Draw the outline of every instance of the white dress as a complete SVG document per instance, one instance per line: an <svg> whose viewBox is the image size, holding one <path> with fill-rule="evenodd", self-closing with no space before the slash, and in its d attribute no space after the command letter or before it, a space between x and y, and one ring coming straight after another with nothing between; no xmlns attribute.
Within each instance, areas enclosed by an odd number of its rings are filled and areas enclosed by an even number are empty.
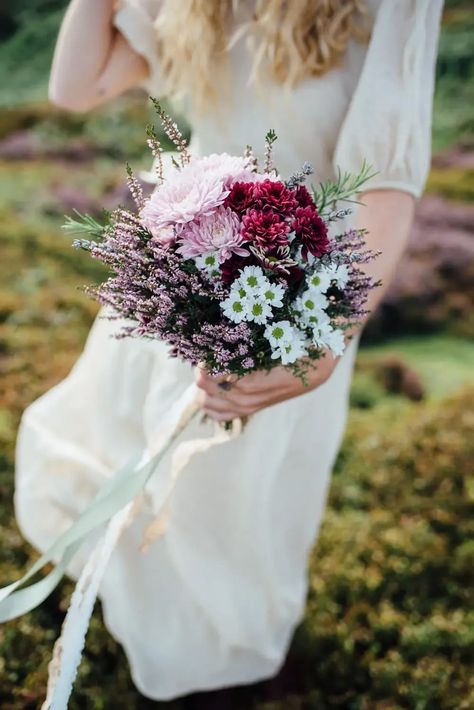
<svg viewBox="0 0 474 710"><path fill-rule="evenodd" d="M127 652L134 683L145 696L165 700L194 691L257 681L277 673L305 607L307 558L322 518L331 469L344 431L348 393L356 348L353 341L329 381L316 390L255 414L240 437L194 457L181 475L174 494L168 531L145 552L139 550L145 528L153 519L152 507L144 507L119 542L100 590L107 627ZM419 196L428 170L434 67L442 0L370 0L375 22L369 46L352 43L343 64L321 78L305 82L286 100L277 86L247 86L251 59L239 44L231 51L232 96L236 100L223 107L224 120L208 115L193 122L201 153L226 151L239 154L246 143L259 147L269 127L277 131L276 162L282 175L288 175L308 160L315 166L317 180L334 176L335 166L358 171L364 158L380 172L371 185L375 188L391 187ZM170 405L194 378L190 367L168 357L165 347L158 342L113 339L117 324L99 318L93 326L84 351L68 377L26 410L19 432L15 499L17 519L26 539L42 551L70 524L106 480L134 454L139 454L158 432ZM148 61L152 72L146 88L155 95L160 95L160 68L155 49L153 19L159 10L159 1L123 0L116 16L116 26ZM184 432L183 439L211 434L211 425L195 422ZM75 576L84 561L84 551L69 572Z"/></svg>

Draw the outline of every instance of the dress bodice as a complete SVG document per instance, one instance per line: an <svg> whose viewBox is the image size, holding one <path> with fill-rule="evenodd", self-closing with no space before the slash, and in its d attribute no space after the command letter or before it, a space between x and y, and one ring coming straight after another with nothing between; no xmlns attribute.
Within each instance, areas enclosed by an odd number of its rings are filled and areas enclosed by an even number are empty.
<svg viewBox="0 0 474 710"><path fill-rule="evenodd" d="M228 79L219 94L223 98L217 110L194 116L190 100L184 110L192 123L194 145L203 154L223 151L239 154L245 144L251 144L258 154L263 145L265 133L272 127L279 137L275 150L276 163L282 174L290 174L306 160L313 164L317 179L332 178L338 168L356 173L366 159L378 173L371 183L372 188L389 187L406 191L418 196L422 190L429 167L431 135L431 114L434 80L434 68L442 0L368 0L374 23L368 44L351 41L345 56L339 65L320 77L308 79L287 92L271 80L250 81L252 58L243 42L237 42L230 51ZM122 0L114 22L133 47L147 59L151 71L144 87L150 93L159 97L163 85L154 24L159 14L161 0ZM239 4L239 14L235 18L236 25L246 20L253 4L249 1Z"/></svg>

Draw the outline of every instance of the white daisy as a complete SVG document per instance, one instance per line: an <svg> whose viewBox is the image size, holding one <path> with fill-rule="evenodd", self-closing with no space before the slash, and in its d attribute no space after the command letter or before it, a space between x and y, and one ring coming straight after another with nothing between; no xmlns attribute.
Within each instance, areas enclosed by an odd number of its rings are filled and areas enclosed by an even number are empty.
<svg viewBox="0 0 474 710"><path fill-rule="evenodd" d="M218 255L214 252L210 252L194 259L196 265L198 269L205 272L209 277L213 279L217 279L221 277L221 273L219 267L219 260Z"/></svg>
<svg viewBox="0 0 474 710"><path fill-rule="evenodd" d="M349 279L349 270L347 266L343 264L339 265L334 264L327 268L329 274L333 282L336 282L336 286L341 289L344 289Z"/></svg>
<svg viewBox="0 0 474 710"><path fill-rule="evenodd" d="M329 317L325 311L320 309L317 309L311 312L303 312L299 319L299 323L305 328L309 327L313 330L327 325L330 321Z"/></svg>
<svg viewBox="0 0 474 710"><path fill-rule="evenodd" d="M264 290L271 284L264 274L262 268L255 266L246 266L241 271L237 282L249 293L253 293Z"/></svg>
<svg viewBox="0 0 474 710"><path fill-rule="evenodd" d="M195 258L194 260L198 269L208 272L218 269L219 264L218 255L214 252L209 252Z"/></svg>
<svg viewBox="0 0 474 710"><path fill-rule="evenodd" d="M273 349L281 346L290 344L293 338L293 326L286 320L275 322L267 326L264 333L265 338L268 340Z"/></svg>
<svg viewBox="0 0 474 710"><path fill-rule="evenodd" d="M334 356L338 357L342 355L345 349L346 345L343 331L339 329L334 329L329 323L318 327L313 330L313 343L319 347L328 348L332 352Z"/></svg>
<svg viewBox="0 0 474 710"><path fill-rule="evenodd" d="M279 308L283 306L283 299L285 292L284 288L278 284L271 284L269 281L267 286L261 290L260 294L272 307Z"/></svg>
<svg viewBox="0 0 474 710"><path fill-rule="evenodd" d="M248 312L248 302L244 295L242 298L239 293L233 290L231 293L220 305L225 316L235 323L239 323L246 319Z"/></svg>
<svg viewBox="0 0 474 710"><path fill-rule="evenodd" d="M290 343L284 344L272 351L272 359L280 358L283 365L292 364L298 359L307 355L307 351L303 334L295 329L294 328L295 333L294 338Z"/></svg>
<svg viewBox="0 0 474 710"><path fill-rule="evenodd" d="M312 275L307 278L307 284L309 289L324 293L325 293L334 282L337 287L343 290L349 279L349 271L347 266L345 265L330 264L329 266L320 266Z"/></svg>
<svg viewBox="0 0 474 710"><path fill-rule="evenodd" d="M313 274L307 278L306 282L309 289L318 292L325 293L331 285L331 278L329 273L325 267L321 267L318 271L313 272Z"/></svg>
<svg viewBox="0 0 474 710"><path fill-rule="evenodd" d="M268 320L272 315L272 310L269 304L265 300L256 298L247 298L246 319L248 321L252 321L258 324L266 324Z"/></svg>
<svg viewBox="0 0 474 710"><path fill-rule="evenodd" d="M309 323L311 317L313 317L317 320L324 319L324 310L328 305L328 301L324 294L308 289L300 296L295 301L294 306L296 310L300 312L301 316L301 321L306 324Z"/></svg>
<svg viewBox="0 0 474 710"><path fill-rule="evenodd" d="M333 329L329 321L318 324L313 330L313 342L317 347L324 348L329 347L329 344L333 330Z"/></svg>
<svg viewBox="0 0 474 710"><path fill-rule="evenodd" d="M343 331L339 329L334 329L329 335L327 339L327 346L335 357L338 357L342 355L345 349L346 345Z"/></svg>

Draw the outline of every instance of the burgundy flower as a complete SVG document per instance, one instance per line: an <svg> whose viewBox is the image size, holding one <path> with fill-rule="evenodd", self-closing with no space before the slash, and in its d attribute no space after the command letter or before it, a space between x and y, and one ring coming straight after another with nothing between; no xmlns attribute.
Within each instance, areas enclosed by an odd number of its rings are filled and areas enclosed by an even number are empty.
<svg viewBox="0 0 474 710"><path fill-rule="evenodd" d="M246 211L253 203L253 198L255 183L243 182L236 182L232 187L230 193L225 200L224 204L235 212L240 213L240 214Z"/></svg>
<svg viewBox="0 0 474 710"><path fill-rule="evenodd" d="M239 271L248 265L258 265L258 261L252 253L247 258L236 254L233 254L230 258L223 262L220 266L223 283L231 283L238 277Z"/></svg>
<svg viewBox="0 0 474 710"><path fill-rule="evenodd" d="M328 251L329 243L327 236L327 228L324 222L320 217L315 207L308 206L297 208L292 225L294 231L297 239L302 244L302 256L306 261L309 253L316 257L320 257Z"/></svg>
<svg viewBox="0 0 474 710"><path fill-rule="evenodd" d="M297 202L300 207L314 206L314 201L306 187L303 185L299 185L293 192L295 198Z"/></svg>
<svg viewBox="0 0 474 710"><path fill-rule="evenodd" d="M288 215L292 213L298 205L293 192L285 186L283 182L267 179L254 185L254 191L253 195L254 199L253 207L260 209L270 208L278 212L283 215Z"/></svg>
<svg viewBox="0 0 474 710"><path fill-rule="evenodd" d="M288 240L287 236L291 226L278 215L270 209L262 210L251 209L247 214L243 216L241 234L244 239L254 244L265 251L274 249L279 246L283 246L288 244Z"/></svg>

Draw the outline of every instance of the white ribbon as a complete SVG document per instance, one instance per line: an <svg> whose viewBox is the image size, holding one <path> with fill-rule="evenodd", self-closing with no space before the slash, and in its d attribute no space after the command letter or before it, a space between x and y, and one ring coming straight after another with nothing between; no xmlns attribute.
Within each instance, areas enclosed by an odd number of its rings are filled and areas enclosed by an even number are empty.
<svg viewBox="0 0 474 710"><path fill-rule="evenodd" d="M109 559L124 528L130 520L132 509L135 503L131 502L113 516L107 527L106 531L88 559L76 585L63 625L61 635L55 644L52 659L49 665L49 674L47 696L42 706L42 710L62 710L66 708L77 672L85 642L85 638L101 581L105 572Z"/></svg>
<svg viewBox="0 0 474 710"><path fill-rule="evenodd" d="M41 710L66 710L81 657L90 618L98 591L109 560L122 532L131 521L136 510L139 494L151 495L148 484L163 457L199 409L196 386L192 384L174 404L157 438L138 464L131 463L116 474L99 492L92 502L69 529L55 541L22 578L0 590L0 622L15 618L38 606L59 583L73 557L90 533L107 522L107 528L92 551L77 582L63 626L61 636L56 642L49 668L48 692ZM231 431L217 430L213 437L182 442L174 453L171 466L152 485L153 507L159 517L146 530L144 546L148 545L166 529L172 493L182 470L196 453L202 452L239 434L241 430L240 422L235 422ZM55 568L40 581L24 589L19 589L47 563L59 559Z"/></svg>

